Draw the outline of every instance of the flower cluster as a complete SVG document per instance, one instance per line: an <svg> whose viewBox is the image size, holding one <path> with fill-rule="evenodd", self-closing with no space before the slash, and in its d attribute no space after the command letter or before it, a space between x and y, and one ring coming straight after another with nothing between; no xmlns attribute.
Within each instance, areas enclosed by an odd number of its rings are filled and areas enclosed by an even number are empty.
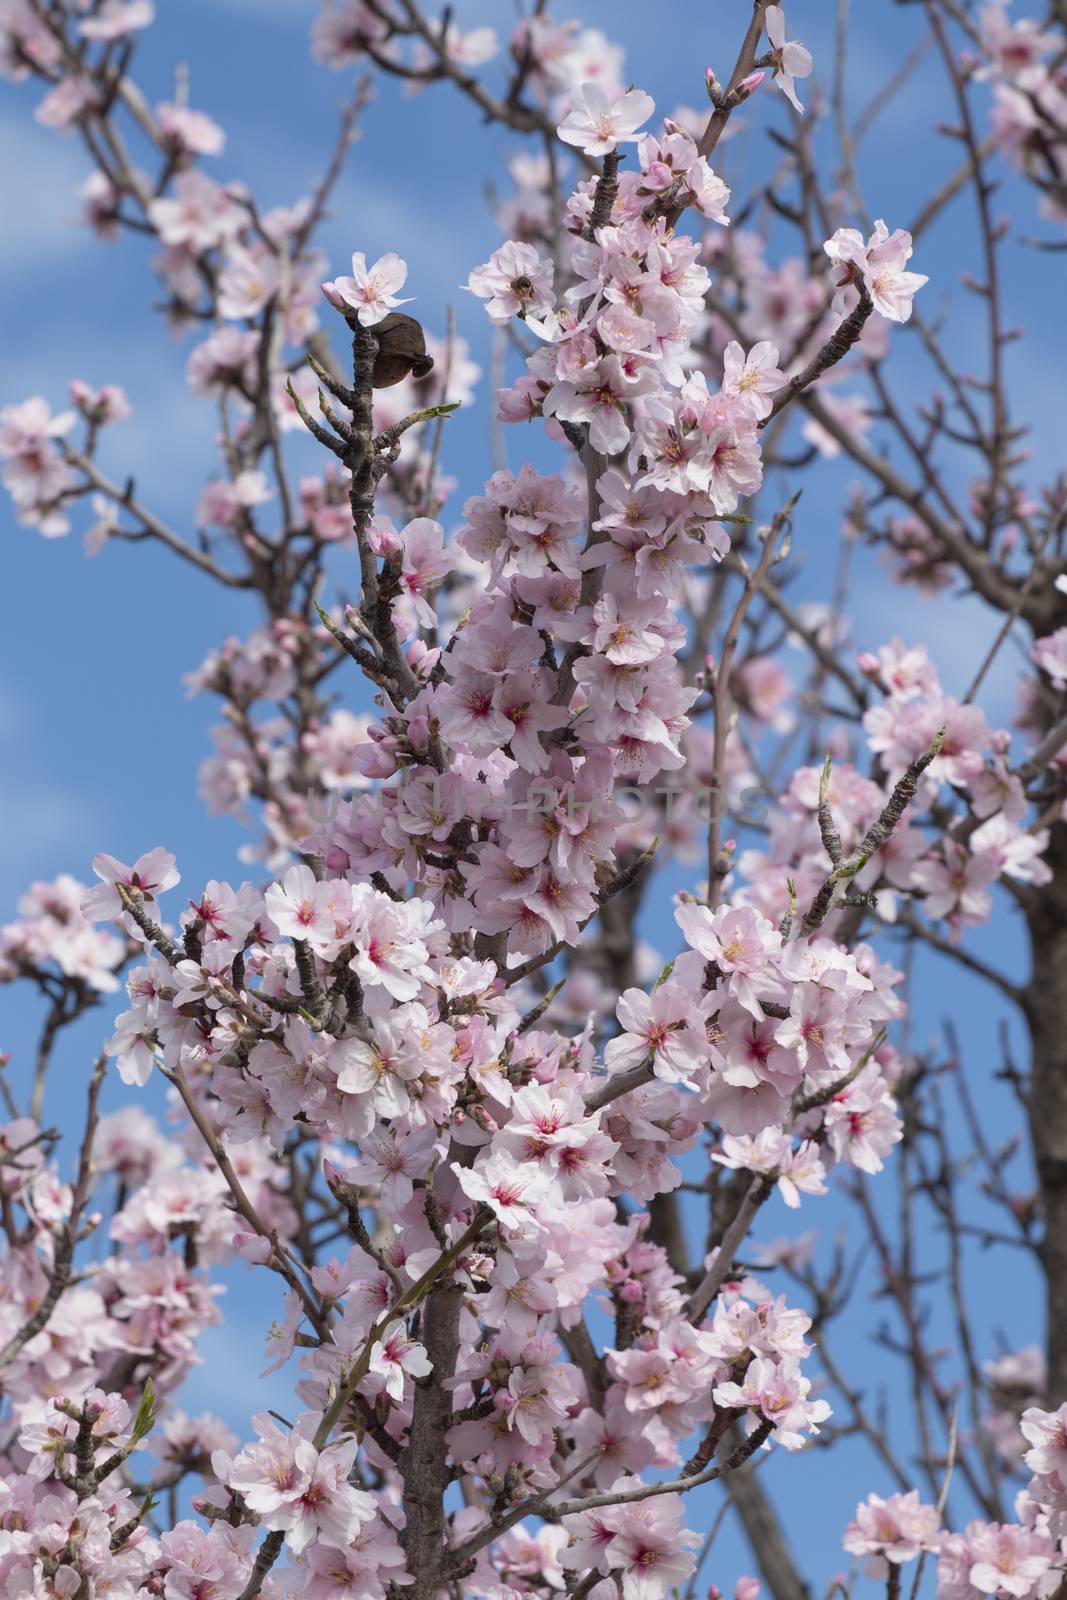
<svg viewBox="0 0 1067 1600"><path fill-rule="evenodd" d="M110 537L157 537L221 582L261 594L266 618L211 652L187 681L224 707L200 784L210 809L257 821L256 881L209 880L186 894L170 851L93 858L96 885L35 883L0 936L0 980L30 979L65 1022L125 981L126 1001L104 1050L125 1086L165 1082L177 1134L170 1142L138 1107L100 1117L97 1066L77 1175L64 1183L37 1111L0 1129L7 1293L0 1328L8 1412L0 1480L0 1576L10 1593L162 1595L168 1600L375 1600L448 1588L492 1600L575 1589L598 1600L660 1600L697 1571L682 1493L768 1449L802 1452L831 1414L811 1362L813 1319L742 1266L743 1229L775 1191L794 1210L826 1194L836 1168L877 1175L902 1137L902 1062L885 1031L904 1014L900 974L848 927L856 909L962 927L989 915L994 881L1045 882L1048 827L1031 824L1027 773L975 704L947 696L925 651L896 642L862 656L855 730L873 758L869 776L843 756L787 774L757 850L722 838L723 815L758 775L763 734L796 727L793 687L771 644L730 665L745 610L717 665L692 621L724 577L757 593L790 515L752 530L744 504L762 488L767 424L843 354L879 360L926 278L910 269L910 234L839 227L809 257L768 265L752 235L730 229L730 190L709 161L713 142L684 111L661 121L608 39L534 8L507 44L520 77L512 105L581 172L558 209L552 159L517 155L503 241L465 285L526 358L495 398L500 422L540 424L560 470L503 466L450 517L436 430L480 376L461 338L428 338L405 311L408 264L393 250L332 279L312 237L328 192L262 213L242 184L215 181L197 163L224 150L223 129L184 101L133 105L162 162L158 183L104 164L84 192L90 223L110 238L139 202L174 328L199 330L185 366L190 391L224 419L223 471L200 488L188 547L96 467L97 434L130 410L120 389L75 383L59 417L38 396L0 413L0 457L19 520L49 536L66 532L71 502L95 494L94 549ZM936 1552L941 1600L1002 1593L1045 1600L1067 1530L1065 1417L1033 1406L1019 1424L1033 1478L1016 1526L976 1523L950 1536L915 1491L861 1504L844 1542L876 1578ZM247 1438L154 1402L177 1392L218 1312L211 1268L240 1261L270 1277L279 1303L263 1376L292 1371L299 1405L255 1414ZM107 113L102 88L153 12L148 0L104 0L73 20L76 48L25 0L0 0L4 68L48 79L41 120L65 128ZM494 30L401 23L388 4L335 0L315 24L314 54L334 66L368 58L415 90L446 76L494 107L470 73L502 51ZM572 966L562 993L543 980L647 870L662 837L706 865L707 883L675 897L672 960ZM698 1147L726 1218L693 1272L680 1271L653 1218ZM773 5L763 15L770 54L729 94L707 73L716 118L756 91L766 68L793 106L812 60ZM152 1435L145 1490L199 1479L192 1517L153 1532L126 1465ZM827 456L874 425L866 400L831 394L803 427L806 444ZM1046 46L987 15L982 25L997 72L1030 89ZM333 454L328 468L291 485L280 464L298 427ZM692 794L671 811L653 786L688 769L712 795L712 844ZM1040 690L1067 685L1066 629L1035 644ZM325 353L324 305L351 335L352 387ZM326 599L327 559L360 573L355 604ZM355 661L374 698L358 712L330 695ZM839 641L833 616L795 620L820 659Z"/></svg>
<svg viewBox="0 0 1067 1600"><path fill-rule="evenodd" d="M1025 1463L1034 1475L1017 1499L1018 1523L970 1521L962 1533L940 1532L940 1510L921 1502L916 1490L883 1498L873 1493L857 1509L855 1520L847 1527L843 1541L845 1551L864 1558L867 1575L877 1580L926 1552L938 1553L937 1600L979 1600L983 1596L1012 1596L1016 1600L1032 1600L1055 1592L1067 1570L1067 1554L1062 1547L1067 1528L1067 1406L1050 1413L1034 1405L1023 1412L1020 1426L1026 1444Z"/></svg>
<svg viewBox="0 0 1067 1600"><path fill-rule="evenodd" d="M1067 153L1063 138L1064 115L1067 105L1056 35L1032 17L1009 18L1007 0L990 0L980 8L979 57L976 74L992 82L992 134L1002 154L1034 183L1041 193L1041 213L1061 223L1065 216L1061 192L1062 179L1067 172Z"/></svg>

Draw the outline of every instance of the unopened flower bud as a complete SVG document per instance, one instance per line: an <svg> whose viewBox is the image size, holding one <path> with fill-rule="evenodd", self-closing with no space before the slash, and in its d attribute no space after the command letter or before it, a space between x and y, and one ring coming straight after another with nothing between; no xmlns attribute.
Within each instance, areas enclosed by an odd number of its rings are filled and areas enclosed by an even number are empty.
<svg viewBox="0 0 1067 1600"><path fill-rule="evenodd" d="M332 1194L340 1203L346 1206L354 1206L358 1204L358 1192L354 1186L348 1182L332 1162L324 1158L323 1163L323 1175Z"/></svg>
<svg viewBox="0 0 1067 1600"><path fill-rule="evenodd" d="M270 1241L257 1234L246 1231L238 1231L233 1236L231 1241L232 1247L239 1256L251 1265L264 1265L271 1256L271 1246Z"/></svg>
<svg viewBox="0 0 1067 1600"><path fill-rule="evenodd" d="M424 715L412 716L408 729L408 735L412 748L421 751L425 750L429 743L430 732L429 719Z"/></svg>

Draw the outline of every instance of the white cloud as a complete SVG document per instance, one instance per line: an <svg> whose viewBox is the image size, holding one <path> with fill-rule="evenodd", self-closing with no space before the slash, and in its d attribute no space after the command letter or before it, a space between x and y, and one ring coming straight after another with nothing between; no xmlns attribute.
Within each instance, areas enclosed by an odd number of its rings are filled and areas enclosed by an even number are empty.
<svg viewBox="0 0 1067 1600"><path fill-rule="evenodd" d="M13 915L15 902L33 878L51 877L61 870L78 872L96 848L100 832L100 814L94 798L72 778L59 784L42 773L32 754L38 736L29 707L10 685L0 684L0 814L3 818L6 849L0 856L0 922Z"/></svg>
<svg viewBox="0 0 1067 1600"><path fill-rule="evenodd" d="M76 140L41 126L33 118L26 96L23 104L6 104L0 111L0 147L8 151L8 158L0 164L0 213L9 219L0 260L0 295L10 295L44 264L51 266L62 260L70 263L73 278L81 257L100 247L76 222L80 206L76 191L91 169Z"/></svg>

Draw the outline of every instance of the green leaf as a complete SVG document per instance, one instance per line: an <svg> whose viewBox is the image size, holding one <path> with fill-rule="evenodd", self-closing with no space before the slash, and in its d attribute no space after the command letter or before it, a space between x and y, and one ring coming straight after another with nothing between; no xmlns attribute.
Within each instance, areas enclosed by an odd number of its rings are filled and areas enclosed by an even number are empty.
<svg viewBox="0 0 1067 1600"><path fill-rule="evenodd" d="M152 1431L157 1415L157 1409L152 1380L150 1376L146 1381L132 1426L131 1433L135 1443L146 1437Z"/></svg>
<svg viewBox="0 0 1067 1600"><path fill-rule="evenodd" d="M461 408L461 402L447 402L423 408L411 414L411 419L418 421L431 420L450 416Z"/></svg>
<svg viewBox="0 0 1067 1600"><path fill-rule="evenodd" d="M673 957L663 968L653 984L652 992L655 993L658 989L671 975L675 962Z"/></svg>

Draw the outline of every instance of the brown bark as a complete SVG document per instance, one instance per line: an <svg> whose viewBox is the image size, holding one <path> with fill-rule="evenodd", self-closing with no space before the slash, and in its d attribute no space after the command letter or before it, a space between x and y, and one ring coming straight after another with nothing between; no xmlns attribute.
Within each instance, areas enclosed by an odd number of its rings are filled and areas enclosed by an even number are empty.
<svg viewBox="0 0 1067 1600"><path fill-rule="evenodd" d="M426 1377L416 1381L412 1420L407 1443L397 1464L404 1486L405 1529L401 1537L413 1585L405 1591L411 1600L429 1600L442 1584L442 1562L447 1530L443 1497L450 1477L445 1433L452 1419L452 1392L448 1384L455 1372L463 1291L452 1276L445 1277L432 1289L425 1303L420 1336L433 1368Z"/></svg>
<svg viewBox="0 0 1067 1600"><path fill-rule="evenodd" d="M1067 1399L1067 824L1053 826L1047 860L1054 874L1052 882L1025 897L1025 905L1032 950L1032 971L1022 999L1031 1037L1030 1130L1044 1217L1044 1236L1039 1250L1046 1281L1046 1338L1048 1369L1047 1403L1054 1408Z"/></svg>
<svg viewBox="0 0 1067 1600"><path fill-rule="evenodd" d="M735 1506L763 1583L776 1600L810 1600L810 1589L798 1571L783 1531L781 1517L768 1496L753 1463L749 1461L727 1480L728 1493ZM736 1428L730 1438L731 1445L742 1436Z"/></svg>

